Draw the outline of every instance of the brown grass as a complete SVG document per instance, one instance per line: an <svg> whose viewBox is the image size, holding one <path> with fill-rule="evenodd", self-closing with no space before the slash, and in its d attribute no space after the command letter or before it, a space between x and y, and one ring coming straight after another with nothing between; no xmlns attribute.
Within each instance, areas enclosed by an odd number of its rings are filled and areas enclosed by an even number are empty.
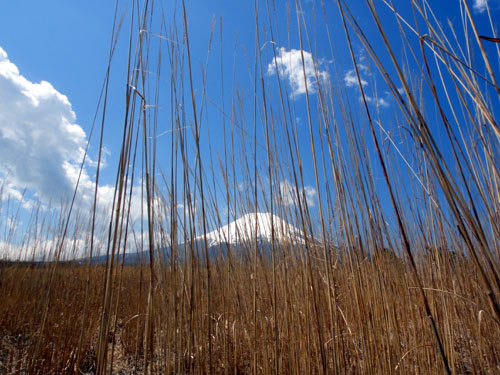
<svg viewBox="0 0 500 375"><path fill-rule="evenodd" d="M495 119L497 86L493 70L500 50L485 49L465 0L459 0L464 34L443 27L425 1L411 1L412 19L404 17L390 0L378 4L366 0L366 12L372 24L369 35L354 9L341 0L328 4L319 1L325 22L307 23L300 0L291 3L286 36L280 28L274 1L255 2L255 54L234 47L232 93L227 92L228 73L223 68L223 25L219 24L221 90L209 87L215 24L209 34L207 57L199 77L190 45L189 10L183 2L175 7L170 21L151 1L131 10L122 146L117 172L113 205L107 214L98 213L98 183L90 210L76 206L77 189L70 207L56 214L35 208L24 234L3 226L0 244L11 253L10 245L20 248L20 259L31 259L36 251L45 250L44 263L5 262L0 265L0 374L394 374L500 374L500 197L500 131ZM255 226L245 246L210 256L206 232L242 215L261 211L272 212L300 228L301 246L277 240L278 228L273 227L269 253L261 254ZM276 47L293 38L298 40L306 101L293 100L288 80L281 70L267 75L267 64L278 56ZM313 36L317 32L328 34L330 66L313 68L318 82L321 69L327 69L331 80L309 87L306 53L318 54ZM148 263L124 267L120 257L125 251L171 248L173 253L165 260L149 255ZM242 92L234 72L243 58L247 65L253 92ZM9 199L0 199L0 217L19 221L19 208ZM358 88L345 87L345 68L335 58L349 55ZM332 38L327 12L336 10L343 33ZM103 110L99 145L102 149L110 68L103 86ZM134 189L141 191L141 218L130 216ZM75 256L82 245L90 261L83 264L60 262ZM224 150L215 149L221 142L212 139L214 126L222 126ZM392 104L389 110L376 103L377 87ZM116 21L111 42L110 67L121 24ZM313 180L318 200L312 205L305 196ZM95 264L95 254L107 254L106 264ZM394 49L394 29L401 41L401 52ZM369 86L362 85L367 69L373 73ZM168 119L162 118L161 105L168 109ZM169 142L156 144L160 133ZM279 186L288 181L288 196ZM270 37L273 43L267 51L263 45ZM303 124L296 117L302 104ZM364 50L362 65L356 45ZM162 153L168 153L168 163L162 164Z"/></svg>
<svg viewBox="0 0 500 375"><path fill-rule="evenodd" d="M372 259L347 256L333 268L335 304L333 331L329 324L329 314L326 302L319 303L320 326L323 336L329 339L323 344L327 355L327 371L349 374L370 373L415 373L438 374L443 372L428 321L419 304L418 292L409 267L391 253L381 253ZM314 315L310 290L304 280L306 276L300 263L293 259L280 259L276 272L276 301L269 284L270 264L260 263L254 278L252 266L244 262L229 263L218 259L213 268L212 308L214 373L252 373L251 358L256 355L260 373L274 373L274 347L277 343L279 373L321 373L321 363L317 328L312 323ZM2 373L28 373L53 374L74 373L86 274L85 268L80 266L63 266L58 269L54 282L57 286L51 300L49 319L38 357L35 362L29 362L37 340L36 333L40 323L40 297L46 289L47 268L22 266L7 266L2 268L0 327L3 339L0 345ZM420 259L421 275L433 314L436 318L450 364L455 373L495 373L500 371L500 336L497 323L488 311L488 301L481 291L481 283L470 261L448 254L431 253ZM206 290L203 286L207 271L201 266L195 270L195 288L191 289L190 270L179 270L174 275L168 267L160 269L166 280L178 279L180 286L165 282L156 293L155 327L157 344L151 365L155 373L182 373L208 371ZM116 329L109 332L108 339L114 348L113 373L141 373L144 357L142 344L147 302L147 285L136 282L149 270L128 266L124 268L119 307L116 311ZM95 267L89 300L88 324L84 329L83 359L80 371L91 374L95 366L99 316L101 309L103 267ZM322 262L317 260L313 266L319 300L326 301L328 292ZM257 328L253 327L253 280L257 280ZM279 341L274 340L275 313ZM191 301L196 301L190 320ZM254 354L254 338L258 343Z"/></svg>

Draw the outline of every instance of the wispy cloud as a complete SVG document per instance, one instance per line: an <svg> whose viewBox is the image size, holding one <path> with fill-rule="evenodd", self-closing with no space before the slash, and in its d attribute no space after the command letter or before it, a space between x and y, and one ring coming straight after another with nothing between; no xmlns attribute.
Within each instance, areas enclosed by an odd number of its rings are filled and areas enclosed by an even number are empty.
<svg viewBox="0 0 500 375"><path fill-rule="evenodd" d="M368 103L373 104L380 107L384 108L388 108L390 105L389 100L382 97L374 97L367 95L365 95L365 98ZM362 96L361 97L360 95L359 100L362 101Z"/></svg>
<svg viewBox="0 0 500 375"><path fill-rule="evenodd" d="M481 13L485 12L487 7L487 0L474 0L473 4L473 8L476 12Z"/></svg>
<svg viewBox="0 0 500 375"><path fill-rule="evenodd" d="M287 206L297 205L298 201L297 196L297 191L294 185L293 185L286 179L279 183L279 187L282 203ZM303 192L301 191L298 192L302 204L303 195L304 193L308 206L313 207L316 205L316 201L317 193L316 189L309 185L305 185L303 188Z"/></svg>
<svg viewBox="0 0 500 375"><path fill-rule="evenodd" d="M344 76L344 82L347 87L358 87L359 83L354 69L346 72ZM360 80L363 87L367 86L368 82L360 76Z"/></svg>
<svg viewBox="0 0 500 375"><path fill-rule="evenodd" d="M358 78L354 69L349 70L345 73L343 78L345 83L346 87L353 89L359 89L359 81L363 88L365 96L366 101L371 104L375 105L381 108L386 108L390 106L390 97L389 92L385 92L385 97L378 95L371 95L370 92L369 85L368 81L369 77L372 77L372 73L366 64L362 63L358 63L359 79L358 83ZM361 56L360 61L365 61L366 59L363 54ZM361 102L363 99L360 94L358 98Z"/></svg>
<svg viewBox="0 0 500 375"><path fill-rule="evenodd" d="M267 72L269 75L276 74L277 69L279 74L288 81L292 90L292 96L297 96L306 93L306 82L309 94L313 94L317 92L318 86L318 81L325 82L329 79L329 75L327 71L321 69L321 62L314 61L312 54L303 50L304 60L303 64L301 50L292 49L288 51L285 47L281 47L278 54L268 66ZM316 80L316 73L318 78Z"/></svg>

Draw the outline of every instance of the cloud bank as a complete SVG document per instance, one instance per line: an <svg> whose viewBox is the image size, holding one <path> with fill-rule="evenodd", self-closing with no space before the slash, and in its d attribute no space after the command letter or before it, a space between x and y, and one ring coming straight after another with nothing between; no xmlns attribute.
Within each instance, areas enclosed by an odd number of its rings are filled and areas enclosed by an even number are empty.
<svg viewBox="0 0 500 375"><path fill-rule="evenodd" d="M76 122L76 116L67 97L61 94L48 82L33 83L21 75L17 67L9 59L6 52L0 46L0 176L11 194L17 196L23 188L33 189L38 197L56 202L73 191L78 175L86 144L86 133ZM89 177L85 174L84 180Z"/></svg>
<svg viewBox="0 0 500 375"><path fill-rule="evenodd" d="M278 72L280 76L285 78L290 85L292 92L292 96L298 96L306 93L306 82L309 94L313 94L317 92L318 88L318 79L321 83L329 80L329 75L327 71L320 69L321 62L314 61L311 53L303 50L304 60L304 70L303 66L301 50L292 49L288 51L285 47L281 47L277 56L268 65L267 74L272 75ZM318 78L316 80L316 73ZM305 78L304 76L305 69Z"/></svg>
<svg viewBox="0 0 500 375"><path fill-rule="evenodd" d="M76 207L83 215L87 214L93 205L95 186L93 175L98 163L88 158L82 170L82 162L87 144L87 135L81 126L76 123L76 117L69 99L58 91L47 81L36 83L30 81L21 74L18 68L9 58L5 50L0 47L0 199L14 199L23 203L23 207L29 210L41 203L43 209L49 206L58 208L70 202L80 174L80 179L76 199ZM114 194L114 186L101 184L98 186L97 220L103 223L107 222ZM141 189L143 180L134 181L130 211L132 223L141 219L141 213L146 211ZM20 249L13 244L0 243L0 259L3 252L11 255ZM10 229L16 222L4 222L0 224ZM86 236L86 228L81 228L80 236ZM104 155L109 154L108 150L103 148ZM153 204L160 205L158 197ZM101 161L102 168L106 162Z"/></svg>
<svg viewBox="0 0 500 375"><path fill-rule="evenodd" d="M0 183L1 199L13 198L23 202L25 208L33 208L35 200L57 207L70 201L77 183L87 143L87 135L81 126L76 123L76 116L67 97L59 92L47 81L35 83L22 76L16 65L10 61L6 52L0 46ZM97 163L88 158L81 173L77 197L78 206L84 210L89 209L93 203L95 183L90 176ZM110 206L113 199L114 187L109 185L99 185L98 210L103 213ZM135 219L140 215L141 201L140 188L136 187L133 195L131 212ZM25 190L33 194L33 199L22 197ZM105 148L103 154L110 154Z"/></svg>

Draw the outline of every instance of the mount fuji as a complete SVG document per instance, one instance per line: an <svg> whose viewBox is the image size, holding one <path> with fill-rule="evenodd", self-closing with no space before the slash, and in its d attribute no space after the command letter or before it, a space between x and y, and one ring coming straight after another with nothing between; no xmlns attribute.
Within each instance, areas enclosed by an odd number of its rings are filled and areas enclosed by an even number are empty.
<svg viewBox="0 0 500 375"><path fill-rule="evenodd" d="M211 232L206 235L208 247L213 247L225 244L235 245L239 244L252 243L257 238L257 243L271 243L273 234L272 228L274 228L274 240L280 242L287 242L297 244L301 244L305 243L302 231L279 217L268 213L248 213L236 220ZM196 238L197 241L204 241L204 236L202 235Z"/></svg>
<svg viewBox="0 0 500 375"><path fill-rule="evenodd" d="M248 213L232 222L206 234L208 253L210 257L215 257L221 254L226 254L230 247L234 252L242 254L245 249L250 249L255 243L255 239L257 239L257 244L261 252L269 255L271 251L273 232L272 228L274 228L274 240L278 243L287 243L293 246L301 246L305 244L304 236L302 231L279 217L268 213ZM187 243L181 243L176 246L178 256L182 259L189 253L188 248L199 249L203 255L204 241L204 235L198 235L193 242ZM130 265L149 262L149 251L143 251L141 252L131 252L124 255L124 263ZM159 249L158 253L162 255L167 263L170 257L171 247L169 246ZM106 255L102 255L94 258L93 262L102 264L106 262ZM80 262L86 262L83 258Z"/></svg>

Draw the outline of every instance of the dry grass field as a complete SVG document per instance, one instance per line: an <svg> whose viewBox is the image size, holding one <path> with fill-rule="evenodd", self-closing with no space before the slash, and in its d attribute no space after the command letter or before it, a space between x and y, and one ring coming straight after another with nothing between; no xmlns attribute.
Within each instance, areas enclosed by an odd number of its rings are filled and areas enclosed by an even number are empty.
<svg viewBox="0 0 500 375"><path fill-rule="evenodd" d="M329 292L322 262L312 261L310 274L303 259L293 255L279 260L272 283L272 268L265 261L259 262L255 275L251 264L214 259L212 274L211 313L212 325L212 373L232 374L251 373L254 359L258 365L257 372L268 374L339 373L352 374L371 373L442 374L444 370L410 267L395 257L382 254L370 259L353 255L331 267L332 288ZM52 279L53 291L50 298L50 313L40 336L44 299L49 281L50 269L24 266L4 266L1 271L2 280L0 316L2 373L73 373L78 360L81 373L87 374L96 372L100 313L103 296L104 267L93 267L85 326L82 326L87 269L80 266L61 266ZM500 369L500 337L497 320L492 314L473 265L465 259L430 253L418 260L420 272L432 313L435 318L452 371L458 374L497 373ZM162 268L153 302L152 355L149 359L151 373L209 373L207 332L208 328L206 273L204 267L178 269ZM145 327L147 323L148 287L148 268L124 266L114 288L119 303L115 305L106 341L109 347L108 360L116 374L143 373L145 355ZM335 310L330 313L327 301L330 297ZM254 279L257 291L255 302L253 291Z"/></svg>
<svg viewBox="0 0 500 375"><path fill-rule="evenodd" d="M129 20L116 17L110 55L111 68L115 40L129 43L125 92L122 139L112 206L106 211L98 204L99 182L91 205L79 205L77 192L68 204L50 211L41 205L28 214L26 233L16 233L20 204L0 193L0 257L6 258L0 265L0 374L492 374L500 374L500 131L498 120L500 89L496 81L500 60L499 43L479 35L468 1L454 0L463 28L457 31L436 16L426 0L405 1L413 13L401 14L392 1L364 1L365 17L359 17L351 1L315 2L325 13L335 11L335 26L330 16L307 23L299 0L290 2L288 35L281 34L274 0L255 2L255 46L234 47L235 59L245 57L254 92L242 92L234 82L232 92L224 89L236 70L228 63L223 67L216 52L229 47L221 22L210 31L206 62L191 61L189 2L179 1L167 13L153 1L134 1ZM271 213L265 244L257 224L241 229L249 233L240 244L211 243L210 232L247 214ZM286 45L294 40L303 100L295 101L292 77L278 57L286 50L263 44ZM105 77L93 141L102 147L109 79L109 69ZM318 34L329 42L323 52L332 62L327 66L309 64ZM273 214L296 227L293 236L284 236ZM145 251L147 262L125 262L124 253ZM220 88L209 85L206 71L215 71ZM491 17L487 32L494 38L497 27ZM166 256L156 256L147 249L168 249ZM350 71L337 65L342 58L349 62ZM369 86L365 81L368 70L374 71ZM101 154L99 150L96 179L100 172ZM224 136L211 136L216 126ZM139 206L140 220L132 217Z"/></svg>

